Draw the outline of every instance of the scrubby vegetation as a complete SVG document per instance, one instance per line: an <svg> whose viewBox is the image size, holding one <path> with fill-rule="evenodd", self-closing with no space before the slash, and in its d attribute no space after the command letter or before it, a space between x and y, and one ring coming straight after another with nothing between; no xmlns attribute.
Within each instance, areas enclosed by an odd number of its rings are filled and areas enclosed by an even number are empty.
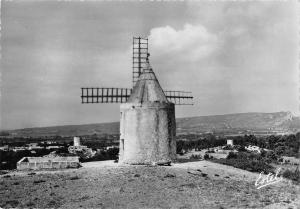
<svg viewBox="0 0 300 209"><path fill-rule="evenodd" d="M295 134L285 135L282 136L278 135L264 136L258 137L253 135L249 135L230 137L230 139L233 139L235 147L239 152L246 151L243 147L250 145L256 146L267 149L272 150L276 156L286 156L295 157L299 158L299 153L298 153L300 146L300 133ZM194 149L196 150L206 149L214 147L221 146L225 145L227 138L223 137L216 138L213 134L209 134L202 137L198 136L197 138L195 135L194 140L180 140L180 137L177 143L177 154L181 153L185 151Z"/></svg>
<svg viewBox="0 0 300 209"><path fill-rule="evenodd" d="M262 148L273 150L276 155L281 156L299 157L299 153L298 153L300 146L300 133L296 133L298 134L294 134L279 136L281 135L275 136L273 135L265 137L258 137L251 135L239 136L234 138L235 145L239 145L246 146L250 144Z"/></svg>
<svg viewBox="0 0 300 209"><path fill-rule="evenodd" d="M117 160L118 158L119 148L110 148L110 149L103 151L105 150L96 153L95 156L94 156L90 158L85 159L81 159L81 162L99 161L108 160Z"/></svg>
<svg viewBox="0 0 300 209"><path fill-rule="evenodd" d="M213 159L214 162L220 163L232 166L238 168L246 170L253 172L263 172L265 173L274 172L274 167L268 164L267 160L260 155L256 154L248 153L244 152L236 153L230 152L227 158L225 159Z"/></svg>
<svg viewBox="0 0 300 209"><path fill-rule="evenodd" d="M282 175L284 177L292 180L298 184L300 184L300 174L299 167L297 167L294 171L289 169L285 170Z"/></svg>
<svg viewBox="0 0 300 209"><path fill-rule="evenodd" d="M266 174L271 173L275 173L278 168L277 166L277 168L271 165L273 163L278 164L278 156L272 151L268 152L263 152L259 154L250 153L246 152L240 152L236 153L230 152L226 159L214 159L206 158L218 163L228 165L253 172L262 172ZM283 177L292 180L298 184L300 183L300 178L299 165L296 165L296 166L295 170L291 169L285 169L281 174Z"/></svg>
<svg viewBox="0 0 300 209"><path fill-rule="evenodd" d="M208 137L196 139L195 137L193 141L181 140L177 141L177 153L184 153L192 150L199 151L203 149L207 149L206 153L203 157L204 159L219 163L254 172L275 173L277 169L284 161L283 156L299 158L300 140L300 133L294 134L280 136L275 135L258 137L253 135L238 136L229 138L234 140L234 146L226 146L227 137L221 137L217 138L212 135L208 135ZM283 169L281 175L286 178L290 179L299 183L300 179L299 165L293 165L294 169ZM209 148L223 146L223 150L235 150L238 152L230 152L226 159L215 159L208 154L215 152ZM244 148L249 145L260 147L260 152L249 152Z"/></svg>

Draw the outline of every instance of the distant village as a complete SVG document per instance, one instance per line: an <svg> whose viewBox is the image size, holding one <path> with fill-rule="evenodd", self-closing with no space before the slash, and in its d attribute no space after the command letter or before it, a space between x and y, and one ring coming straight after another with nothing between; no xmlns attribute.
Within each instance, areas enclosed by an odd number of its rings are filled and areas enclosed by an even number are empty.
<svg viewBox="0 0 300 209"><path fill-rule="evenodd" d="M110 160L118 161L119 147L119 135L89 135L87 136L76 136L72 137L68 136L64 137L60 136L51 136L35 138L29 137L2 137L0 146L1 160L1 170L10 169L28 170L29 169L55 169L76 168L80 167L80 163L89 161ZM234 136L220 136L209 133L204 134L180 134L176 136L177 146L177 155L178 161L183 160L210 160L224 164L231 163L235 166L234 158L238 159L240 155L245 158L245 153L252 158L264 156L263 162L270 160L271 165L285 165L289 167L299 168L299 160L296 149L299 145L298 139L300 134L255 136L254 135Z"/></svg>
<svg viewBox="0 0 300 209"><path fill-rule="evenodd" d="M52 136L31 138L33 137L2 137L0 140L0 153L1 159L0 170L11 169L42 169L61 168L78 167L80 162L91 161L95 155L97 160L101 160L116 159L118 151L118 140L117 136L111 135L107 135L97 136L93 135L93 136L70 137ZM81 144L82 140L84 140L84 144Z"/></svg>

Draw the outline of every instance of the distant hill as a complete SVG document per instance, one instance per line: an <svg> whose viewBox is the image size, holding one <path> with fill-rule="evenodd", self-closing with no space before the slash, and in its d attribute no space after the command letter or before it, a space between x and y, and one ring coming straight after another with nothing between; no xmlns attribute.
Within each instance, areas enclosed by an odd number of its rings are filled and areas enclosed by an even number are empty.
<svg viewBox="0 0 300 209"><path fill-rule="evenodd" d="M255 113L241 113L221 115L207 116L194 117L188 118L181 118L177 119L177 126L178 132L214 132L235 133L268 132L276 132L280 133L289 132L296 132L300 130L300 117L295 117L289 112L262 113Z"/></svg>
<svg viewBox="0 0 300 209"><path fill-rule="evenodd" d="M242 113L222 115L203 116L184 118L177 118L177 134L188 133L203 133L208 132L234 134L237 133L266 132L295 132L300 131L300 117L295 117L289 112L278 112L274 113ZM72 125L36 128L30 128L14 130L9 131L9 133L18 136L33 136L31 137L56 135L65 136L74 136L98 134L119 134L119 122L114 122L112 123L89 124L83 125Z"/></svg>
<svg viewBox="0 0 300 209"><path fill-rule="evenodd" d="M54 135L63 136L79 136L83 135L102 134L118 134L119 132L119 122L114 122L110 123L89 124L79 125L70 125L60 126L44 127L30 128L20 129L9 131L7 131L11 134L18 136L31 136L35 137L40 136L56 136Z"/></svg>

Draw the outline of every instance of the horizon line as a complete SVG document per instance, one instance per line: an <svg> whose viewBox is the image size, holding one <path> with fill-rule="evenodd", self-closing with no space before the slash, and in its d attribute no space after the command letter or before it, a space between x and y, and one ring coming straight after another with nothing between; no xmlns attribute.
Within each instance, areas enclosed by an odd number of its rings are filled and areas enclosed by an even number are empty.
<svg viewBox="0 0 300 209"><path fill-rule="evenodd" d="M202 115L186 117L176 117L176 119L190 118L201 117L219 116L229 115L248 114L253 114L257 113L264 114L281 113L283 112L292 114L293 117L299 117L300 115L295 114L288 110L286 111L268 112L244 112L232 113L220 114ZM62 125L56 124L58 125L39 126L27 127L23 128L7 129L0 129L0 131L10 131L26 129L43 128L55 127L68 126L79 126L84 125L101 124L118 123L120 122L118 121L108 121L104 122L92 123L74 124L68 124Z"/></svg>

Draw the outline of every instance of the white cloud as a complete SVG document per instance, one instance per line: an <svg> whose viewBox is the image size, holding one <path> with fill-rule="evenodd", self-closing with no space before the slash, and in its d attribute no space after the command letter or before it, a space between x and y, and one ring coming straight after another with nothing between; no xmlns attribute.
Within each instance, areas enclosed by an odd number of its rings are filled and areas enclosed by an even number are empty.
<svg viewBox="0 0 300 209"><path fill-rule="evenodd" d="M182 30L176 30L170 26L160 27L151 29L149 39L151 43L150 49L152 53L156 56L171 56L182 59L192 61L197 61L197 60L208 56L212 53L218 48L219 42L217 35L210 33L205 27L201 25L197 25L185 24Z"/></svg>

